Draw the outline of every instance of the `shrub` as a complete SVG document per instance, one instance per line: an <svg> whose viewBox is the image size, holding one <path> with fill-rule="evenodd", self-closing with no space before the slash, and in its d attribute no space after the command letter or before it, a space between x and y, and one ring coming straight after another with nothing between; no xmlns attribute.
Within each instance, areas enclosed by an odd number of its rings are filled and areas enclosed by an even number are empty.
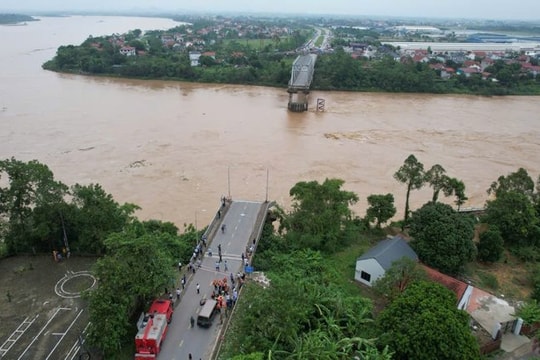
<svg viewBox="0 0 540 360"><path fill-rule="evenodd" d="M504 241L499 230L494 227L490 227L489 229L480 235L480 240L477 247L478 251L477 258L479 261L488 262L496 262L500 259L502 254L504 250Z"/></svg>

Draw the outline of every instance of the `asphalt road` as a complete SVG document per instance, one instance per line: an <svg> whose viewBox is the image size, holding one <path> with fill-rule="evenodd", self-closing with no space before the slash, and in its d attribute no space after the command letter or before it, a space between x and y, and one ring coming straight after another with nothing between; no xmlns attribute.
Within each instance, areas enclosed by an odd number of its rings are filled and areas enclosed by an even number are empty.
<svg viewBox="0 0 540 360"><path fill-rule="evenodd" d="M219 316L216 316L211 328L201 328L196 325L191 329L190 320L191 315L195 318L201 307L199 303L203 297L210 298L213 288L211 284L214 279L220 279L243 269L241 255L252 241L250 237L256 223L257 217L263 203L259 202L233 201L222 220L222 224L226 224L225 232L218 230L209 245L213 253L211 258L206 251L201 266L188 280L188 284L182 294L181 300L176 309L161 351L157 360L187 360L190 352L194 360L208 360L221 328ZM223 262L220 265L220 271L216 271L215 265L218 258L218 244L221 244ZM228 271L224 271L223 263L227 259ZM196 283L200 283L200 295L196 292Z"/></svg>

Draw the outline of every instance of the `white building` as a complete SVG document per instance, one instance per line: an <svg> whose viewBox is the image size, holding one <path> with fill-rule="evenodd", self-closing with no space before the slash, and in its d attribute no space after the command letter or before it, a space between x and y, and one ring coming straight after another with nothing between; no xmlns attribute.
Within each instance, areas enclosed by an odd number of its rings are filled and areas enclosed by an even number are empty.
<svg viewBox="0 0 540 360"><path fill-rule="evenodd" d="M396 236L395 237L383 240L359 257L356 262L355 279L356 280L371 287L376 280L385 275L386 270L390 268L393 262L399 260L403 257L409 258L415 261L418 261L418 257L414 251L403 238Z"/></svg>
<svg viewBox="0 0 540 360"><path fill-rule="evenodd" d="M197 51L190 51L189 53L189 57L190 63L192 67L197 66L199 66L199 59L201 55L201 53Z"/></svg>
<svg viewBox="0 0 540 360"><path fill-rule="evenodd" d="M123 46L125 47L121 47L119 51L120 53L121 54L127 56L135 56L136 54L136 49L135 47Z"/></svg>

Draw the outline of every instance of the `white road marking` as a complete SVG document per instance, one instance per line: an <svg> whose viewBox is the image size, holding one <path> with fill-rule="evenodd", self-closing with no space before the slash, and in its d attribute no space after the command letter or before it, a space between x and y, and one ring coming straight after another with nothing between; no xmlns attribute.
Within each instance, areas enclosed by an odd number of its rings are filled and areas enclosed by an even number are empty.
<svg viewBox="0 0 540 360"><path fill-rule="evenodd" d="M52 349L49 354L46 358L45 360L47 360L51 357L53 353L60 344L64 338L66 333L68 333L74 324L83 312L85 310L83 309L79 311L79 312L75 318L71 323L64 333Z"/></svg>
<svg viewBox="0 0 540 360"><path fill-rule="evenodd" d="M30 320L27 316L25 319L10 336L0 347L0 357L3 357L19 339L33 323L37 318L39 314ZM25 327L23 326L28 325Z"/></svg>
<svg viewBox="0 0 540 360"><path fill-rule="evenodd" d="M52 316L47 322L44 326L25 349L22 353L18 358L17 360L21 360L29 349L33 345L40 335L44 332L46 328L61 310L72 310L69 308L57 308L55 312Z"/></svg>
<svg viewBox="0 0 540 360"><path fill-rule="evenodd" d="M85 327L82 332L80 336L74 343L66 356L65 356L64 360L75 360L75 357L78 357L79 354L78 354L82 344L84 344L85 340L83 336L82 335L86 334L88 328L90 324L90 321Z"/></svg>
<svg viewBox="0 0 540 360"><path fill-rule="evenodd" d="M73 271L67 271L65 275L56 283L55 288L55 293L59 296L65 298L77 298L81 296L81 292L69 292L63 289L66 282L74 278L79 277L90 277L92 280L92 285L90 285L89 289L93 288L97 284L97 279L88 271L82 271L74 273Z"/></svg>

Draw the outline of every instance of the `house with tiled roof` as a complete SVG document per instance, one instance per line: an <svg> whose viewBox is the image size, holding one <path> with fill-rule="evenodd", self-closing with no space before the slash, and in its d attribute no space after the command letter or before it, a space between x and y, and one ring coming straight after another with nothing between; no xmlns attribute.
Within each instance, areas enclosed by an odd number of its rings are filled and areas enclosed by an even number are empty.
<svg viewBox="0 0 540 360"><path fill-rule="evenodd" d="M458 309L464 310L469 304L473 289L472 285L469 285L464 282L442 273L436 270L425 265L422 265L422 267L425 271L429 279L434 282L438 283L447 288L455 294L457 299L457 305Z"/></svg>
<svg viewBox="0 0 540 360"><path fill-rule="evenodd" d="M372 286L375 281L384 276L387 270L391 267L394 262L406 257L417 262L419 257L403 238L399 236L394 237L383 240L367 251L357 259L355 271L355 280L368 286Z"/></svg>
<svg viewBox="0 0 540 360"><path fill-rule="evenodd" d="M474 67L466 67L462 68L459 68L457 72L458 75L464 74L466 77L469 77L474 74L480 74L481 72L482 71L478 68Z"/></svg>

